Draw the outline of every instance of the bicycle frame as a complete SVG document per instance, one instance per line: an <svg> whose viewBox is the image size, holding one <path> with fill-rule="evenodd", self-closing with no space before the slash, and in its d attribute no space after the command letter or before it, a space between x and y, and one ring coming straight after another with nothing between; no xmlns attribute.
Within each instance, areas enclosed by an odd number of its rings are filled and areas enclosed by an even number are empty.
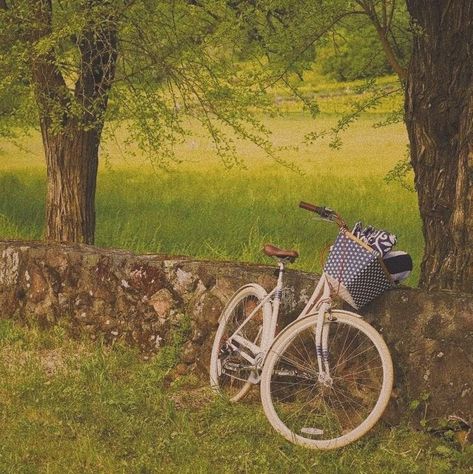
<svg viewBox="0 0 473 474"><path fill-rule="evenodd" d="M269 293L258 283L249 283L241 287L229 301L222 312L212 349L210 365L210 384L216 392L229 396L232 403L240 400L252 389L251 385L261 383L260 391L264 412L273 427L290 442L314 449L332 449L344 446L364 435L381 416L389 401L393 382L393 368L388 348L378 332L357 314L333 308L332 296L336 288L344 299L348 293L340 281L323 272L298 317L277 334L277 326L284 288L283 284L285 265L297 259L298 251L279 248L267 243L262 250L265 254L278 260L279 271L276 285ZM322 219L336 223L342 232L349 232L348 227L337 213L328 208L302 202L298 206L318 214Z"/></svg>
<svg viewBox="0 0 473 474"><path fill-rule="evenodd" d="M263 366L266 356L275 339L280 306L283 292L283 277L286 263L280 259L277 284L253 310L228 339L227 343L234 349L239 351L250 364L259 369ZM315 333L315 342L319 373L319 381L325 384L331 384L330 369L328 362L328 347L329 325L325 325L325 319L332 306L331 287L324 272L310 298L296 320L317 314L318 315ZM269 317L265 316L263 320L261 342L260 346L238 335L240 331L268 301L273 306ZM259 383L259 375L255 375L250 382ZM241 350L242 347L248 349L251 354ZM238 343L239 347L232 344L233 340Z"/></svg>

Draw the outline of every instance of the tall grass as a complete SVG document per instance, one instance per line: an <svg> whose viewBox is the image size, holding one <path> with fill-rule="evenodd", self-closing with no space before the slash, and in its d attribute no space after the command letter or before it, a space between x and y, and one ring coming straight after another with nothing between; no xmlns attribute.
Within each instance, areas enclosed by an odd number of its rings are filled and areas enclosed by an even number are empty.
<svg viewBox="0 0 473 474"><path fill-rule="evenodd" d="M331 150L323 140L311 146L285 152L283 158L299 166L301 173L294 172L274 162L251 144L239 143L239 152L247 167L227 169L219 162L209 140L197 134L178 148L178 155L184 162L170 171L155 170L141 154L131 159L122 146L123 136L109 143L104 150L108 158L101 166L98 179L96 245L106 247L120 247L142 252L188 255L193 257L260 262L267 261L260 251L263 243L270 241L278 245L298 248L301 256L295 267L311 271L320 271L320 255L336 234L336 229L329 224L312 220L310 215L296 206L300 200L328 205L342 214L350 224L359 219L387 229L398 235L398 247L412 253L417 268L410 280L411 284L416 282L423 245L416 196L395 183L386 184L384 176L404 154L407 139L402 124L376 129L371 126L381 117L367 115L352 126L344 135L344 145L341 150ZM35 239L42 238L44 220L45 173L39 136L33 135L25 144L28 152L6 146L0 162L0 237ZM275 145L294 145L308 130L330 128L337 118L323 115L314 121L304 114L294 113L266 121L274 132Z"/></svg>
<svg viewBox="0 0 473 474"><path fill-rule="evenodd" d="M172 375L175 359L165 352L145 363L136 351L118 344L110 347L84 340L71 340L60 326L45 332L34 327L22 328L10 321L0 320L0 472L5 473L197 473L354 473L436 473L471 472L472 446L461 449L453 440L438 438L414 431L405 426L390 428L380 424L362 440L336 452L318 453L292 445L274 432L265 418L257 396L238 404L231 404L217 398L190 376L175 379Z"/></svg>

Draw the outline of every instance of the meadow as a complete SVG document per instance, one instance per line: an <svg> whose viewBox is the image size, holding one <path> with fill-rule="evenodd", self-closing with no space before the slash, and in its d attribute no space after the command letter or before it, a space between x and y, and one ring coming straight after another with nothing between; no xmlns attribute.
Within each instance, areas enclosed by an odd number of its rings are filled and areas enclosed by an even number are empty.
<svg viewBox="0 0 473 474"><path fill-rule="evenodd" d="M210 394L208 388L193 376L176 377L175 369L186 330L177 332L175 342L145 363L141 354L118 343L109 348L99 341L72 340L60 325L45 331L0 319L0 472L83 472L256 472L365 472L434 473L467 472L473 462L471 446L461 447L452 431L439 437L413 430L404 422L396 428L380 424L362 441L334 453L314 453L292 445L277 436L266 421L257 397L235 406ZM358 220L390 230L398 236L398 247L412 254L416 268L407 284L416 285L423 244L416 195L396 182L385 182L386 174L406 155L407 135L401 123L374 128L394 105L364 114L342 134L343 144L339 150L329 147L330 137L293 149L308 132L329 130L348 109L352 94L332 84L317 90L313 83L309 90L320 95L321 114L313 120L289 101L281 100L281 116L262 118L273 133L274 146L288 147L279 157L299 168L297 172L272 160L254 145L239 142L237 149L243 165L227 169L216 155L213 145L192 122L188 127L194 134L175 150L182 162L165 171L155 167L135 146L125 146L127 136L123 128L102 146L96 202L97 212L96 246L125 248L136 252L186 255L197 258L271 263L260 251L265 242L298 249L301 256L294 267L319 273L323 256L336 235L336 227L313 218L297 206L300 200L327 205L338 211L351 224ZM0 239L41 239L44 231L46 173L40 135L33 131L16 145L0 142Z"/></svg>
<svg viewBox="0 0 473 474"><path fill-rule="evenodd" d="M335 452L316 453L287 443L273 431L265 418L257 396L238 404L232 404L215 396L193 376L175 377L173 366L178 359L179 345L186 336L184 326L177 332L173 343L146 364L135 350L121 345L105 346L98 341L72 340L60 325L46 332L33 326L26 328L8 320L0 320L0 472L5 473L155 473L312 473L316 472L339 473L472 473L473 457L472 445L460 449L453 432L433 435L413 430L405 423L395 428L380 424L359 442Z"/></svg>
<svg viewBox="0 0 473 474"><path fill-rule="evenodd" d="M365 114L342 134L343 145L340 149L329 148L330 137L320 139L311 145L302 145L297 149L290 148L300 143L307 132L327 130L334 126L339 116L335 113L342 102L339 96L329 98L330 108L313 120L304 112L289 109L282 116L262 119L272 131L274 146L289 147L278 156L296 166L298 172L278 163L252 144L239 142L237 149L243 165L227 169L217 155L211 142L193 123L188 126L195 133L176 149L176 154L182 162L165 171L155 167L137 148L125 146L126 135L123 130L103 145L96 200L97 214L96 245L103 247L119 247L142 253L159 253L185 255L198 258L233 260L270 263L260 250L265 242L298 249L301 255L294 267L310 271L320 271L324 252L336 235L336 229L327 223L313 220L308 213L297 208L300 200L326 205L336 210L351 224L358 220L389 230L398 236L398 248L408 251L413 257L416 267L407 284L416 285L423 244L416 195L396 182L385 183L385 175L405 156L407 144L406 128L399 123L379 128L373 126L384 118L380 113ZM6 143L1 143L0 166L0 238L40 239L43 235L46 176L40 135L33 131L30 136L22 139L19 147Z"/></svg>

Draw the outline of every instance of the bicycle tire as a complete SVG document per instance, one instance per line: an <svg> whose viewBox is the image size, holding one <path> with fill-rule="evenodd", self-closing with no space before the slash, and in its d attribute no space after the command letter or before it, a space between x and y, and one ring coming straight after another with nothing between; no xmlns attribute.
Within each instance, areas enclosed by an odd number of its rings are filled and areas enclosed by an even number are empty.
<svg viewBox="0 0 473 474"><path fill-rule="evenodd" d="M229 398L230 401L235 402L243 398L249 391L254 383L250 382L250 378L256 376L255 369L250 367L245 359L236 352L225 354L223 348L226 340L266 296L266 292L260 285L252 284L241 288L231 298L223 311L219 321L219 325L215 336L211 354L210 369L210 384L215 391ZM272 305L267 301L249 322L242 329L239 335L258 345L260 344L263 331L263 322L268 320ZM229 370L225 370L225 366L234 368L233 373ZM240 371L237 366L241 366Z"/></svg>
<svg viewBox="0 0 473 474"><path fill-rule="evenodd" d="M261 395L264 412L274 429L292 443L313 449L328 450L342 447L360 438L372 428L382 415L390 399L393 383L393 366L389 351L381 335L369 324L353 313L334 310L331 314L332 322L326 319L324 330L328 329L328 354L333 382L331 387L324 386L319 377L314 336L318 316L309 316L293 323L280 334L271 347L265 360L261 378Z"/></svg>

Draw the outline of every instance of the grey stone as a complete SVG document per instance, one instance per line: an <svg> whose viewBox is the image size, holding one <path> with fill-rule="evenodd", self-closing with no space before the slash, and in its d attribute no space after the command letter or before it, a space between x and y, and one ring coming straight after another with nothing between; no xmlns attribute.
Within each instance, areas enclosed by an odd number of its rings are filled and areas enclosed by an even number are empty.
<svg viewBox="0 0 473 474"><path fill-rule="evenodd" d="M159 351L162 345L172 340L173 332L181 326L185 317L192 319L189 340L184 344L179 372L197 371L206 380L211 347L221 311L226 301L240 286L249 282L258 282L268 290L275 284L274 267L241 263L201 261L188 258L153 255L138 256L126 251L94 248L86 245L69 245L38 242L0 241L0 303L3 317L14 317L24 321L31 317L47 327L60 321L73 334L87 333L94 340L101 334L109 343L118 338L138 347L147 354ZM456 416L473 422L473 295L441 291L433 293L401 287L385 293L362 311L364 317L381 332L390 349L395 366L396 384L389 410L394 420L414 400L429 400L420 406L414 417L436 420ZM289 270L285 274L285 299L281 307L280 329L290 322L304 306L318 279L317 275Z"/></svg>

